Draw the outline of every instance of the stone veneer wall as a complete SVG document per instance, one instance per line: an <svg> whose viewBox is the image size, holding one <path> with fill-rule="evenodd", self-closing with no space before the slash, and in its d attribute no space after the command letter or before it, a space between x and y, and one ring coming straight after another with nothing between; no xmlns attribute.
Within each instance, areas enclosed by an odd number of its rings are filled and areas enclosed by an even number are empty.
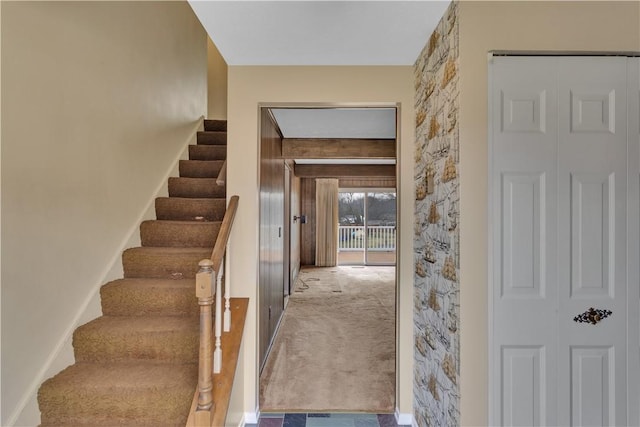
<svg viewBox="0 0 640 427"><path fill-rule="evenodd" d="M416 192L415 198L414 251L415 272L414 289L414 337L415 341L414 368L414 416L418 426L454 426L460 423L459 368L459 230L459 145L458 34L458 3L452 2L415 63L416 97L415 101L416 119L415 167L414 174Z"/></svg>

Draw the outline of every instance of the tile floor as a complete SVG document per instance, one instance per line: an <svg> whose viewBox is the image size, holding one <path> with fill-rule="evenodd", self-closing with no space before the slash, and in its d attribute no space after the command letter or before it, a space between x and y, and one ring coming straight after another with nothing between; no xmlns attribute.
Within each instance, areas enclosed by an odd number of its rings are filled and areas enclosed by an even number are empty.
<svg viewBox="0 0 640 427"><path fill-rule="evenodd" d="M246 424L245 427L402 427L397 424L393 414L363 414L335 413L331 414L325 413L261 413L258 424Z"/></svg>

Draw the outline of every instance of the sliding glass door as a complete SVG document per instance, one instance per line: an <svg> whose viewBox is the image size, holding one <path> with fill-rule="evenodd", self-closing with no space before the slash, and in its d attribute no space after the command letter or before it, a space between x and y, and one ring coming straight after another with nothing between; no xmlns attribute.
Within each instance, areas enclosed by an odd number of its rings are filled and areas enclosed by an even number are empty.
<svg viewBox="0 0 640 427"><path fill-rule="evenodd" d="M391 265L395 264L396 256L396 192L368 192L365 198L365 235L366 239L365 262L368 265Z"/></svg>
<svg viewBox="0 0 640 427"><path fill-rule="evenodd" d="M339 265L394 265L396 258L396 192L384 190L353 190L341 189L339 194L338 261Z"/></svg>

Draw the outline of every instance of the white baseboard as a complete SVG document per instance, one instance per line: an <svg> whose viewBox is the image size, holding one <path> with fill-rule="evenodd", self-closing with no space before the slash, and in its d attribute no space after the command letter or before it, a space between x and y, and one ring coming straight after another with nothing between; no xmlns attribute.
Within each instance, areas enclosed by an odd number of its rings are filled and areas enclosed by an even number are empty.
<svg viewBox="0 0 640 427"><path fill-rule="evenodd" d="M99 292L102 285L123 276L123 269L121 259L123 251L130 247L140 246L139 226L142 221L149 219L155 219L155 198L168 195L168 177L177 176L179 160L188 158L188 146L196 142L196 132L202 128L204 117L200 117L192 132L160 183L121 243L105 269L100 275L100 279L92 288L69 325L25 392L7 421L7 426L22 425L36 425L40 423L40 415L37 400L37 391L44 380L54 375L74 362L72 342L73 332L80 326L102 315Z"/></svg>
<svg viewBox="0 0 640 427"><path fill-rule="evenodd" d="M259 414L259 412L245 412L244 415L242 422L240 427L244 427L247 424L258 424Z"/></svg>
<svg viewBox="0 0 640 427"><path fill-rule="evenodd" d="M395 418L398 425L408 425L415 426L413 415L409 413L400 413L399 408L396 408L395 413Z"/></svg>

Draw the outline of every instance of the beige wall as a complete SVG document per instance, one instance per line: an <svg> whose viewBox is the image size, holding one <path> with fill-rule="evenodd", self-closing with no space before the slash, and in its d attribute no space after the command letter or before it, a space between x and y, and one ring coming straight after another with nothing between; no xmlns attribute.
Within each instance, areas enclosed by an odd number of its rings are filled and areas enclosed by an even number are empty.
<svg viewBox="0 0 640 427"><path fill-rule="evenodd" d="M487 233L487 146L487 79L487 52L491 50L640 51L640 2L478 2L470 1L460 3L460 106L461 238L461 296L461 425L487 425L488 338Z"/></svg>
<svg viewBox="0 0 640 427"><path fill-rule="evenodd" d="M252 67L230 66L228 77L228 139L228 195L239 194L240 202L231 239L230 270L234 295L250 297L250 302L241 363L245 378L244 399L246 412L252 412L256 409L257 373L257 324L256 313L258 241L258 178L257 174L258 156L258 102L310 103L401 103L400 130L401 134L399 159L402 166L399 178L399 218L401 227L399 241L400 262L399 266L399 358L398 406L401 413L411 413L412 404L413 330L413 255L412 241L413 231L413 150L414 134L413 67Z"/></svg>
<svg viewBox="0 0 640 427"><path fill-rule="evenodd" d="M108 277L112 261L119 265L120 253L163 179L194 133L207 108L207 55L206 34L186 2L1 2L2 113L2 243L2 414L1 425L32 425L40 422L34 394L61 350L70 349L69 334L83 314L83 306L98 315L96 292Z"/></svg>
<svg viewBox="0 0 640 427"><path fill-rule="evenodd" d="M226 62L211 39L207 37L208 77L208 108L207 117L211 119L227 119L227 76L228 68Z"/></svg>

